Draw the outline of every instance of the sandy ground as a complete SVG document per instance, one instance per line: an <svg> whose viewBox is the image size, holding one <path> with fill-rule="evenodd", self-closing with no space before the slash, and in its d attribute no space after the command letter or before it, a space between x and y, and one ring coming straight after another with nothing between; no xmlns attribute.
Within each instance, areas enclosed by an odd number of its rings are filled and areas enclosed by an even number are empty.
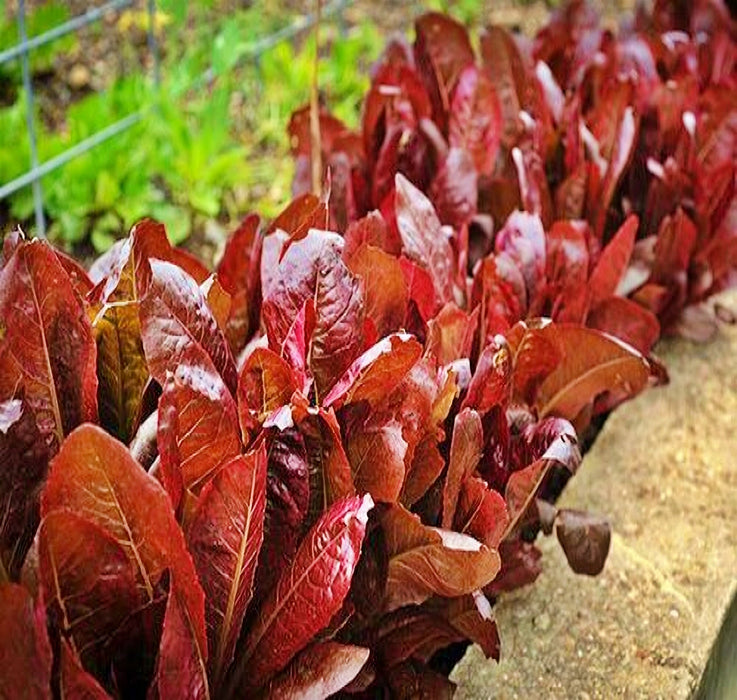
<svg viewBox="0 0 737 700"><path fill-rule="evenodd" d="M569 569L555 537L542 541L545 568L537 584L503 599L497 607L503 659L499 665L486 661L478 648L471 648L452 676L459 686L456 698L592 698L686 698L699 677L737 578L737 327L723 327L713 343L699 346L683 340L667 340L656 349L670 369L671 385L651 391L618 410L607 423L581 469L562 496L561 505L607 514L613 526L612 549L604 572L597 579L574 575ZM737 309L737 291L721 297L730 308Z"/></svg>

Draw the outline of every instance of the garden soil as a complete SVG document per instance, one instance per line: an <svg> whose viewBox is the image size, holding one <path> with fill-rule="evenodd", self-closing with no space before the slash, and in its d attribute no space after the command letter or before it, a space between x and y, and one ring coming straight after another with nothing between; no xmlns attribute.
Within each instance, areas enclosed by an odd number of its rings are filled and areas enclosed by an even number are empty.
<svg viewBox="0 0 737 700"><path fill-rule="evenodd" d="M605 698L687 698L698 680L737 581L737 326L722 326L714 342L702 346L683 340L665 340L655 350L669 367L670 385L650 391L612 413L577 474L562 495L559 505L608 515L613 531L611 550L604 572L596 579L572 574L554 536L540 540L544 569L536 584L504 597L495 608L502 645L502 663L486 661L478 647L471 647L451 677L458 685L457 699L504 698L586 699ZM737 290L720 296L721 303L737 311Z"/></svg>

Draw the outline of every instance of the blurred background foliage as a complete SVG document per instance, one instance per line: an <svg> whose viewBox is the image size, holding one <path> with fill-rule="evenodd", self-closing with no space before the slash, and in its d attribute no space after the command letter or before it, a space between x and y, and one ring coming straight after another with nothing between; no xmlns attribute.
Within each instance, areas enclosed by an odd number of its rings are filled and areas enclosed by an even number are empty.
<svg viewBox="0 0 737 700"><path fill-rule="evenodd" d="M49 238L81 254L103 251L141 216L152 216L166 223L172 242L214 245L242 214L254 207L267 217L276 214L289 199L293 167L285 130L291 111L307 102L315 47L310 31L274 44L254 55L267 36L314 10L314 2L282 0L158 0L155 21L161 80L157 90L152 83L153 59L147 44L148 17L145 1L31 53L39 158L42 163L115 121L143 109L144 117L138 124L43 178L44 206L49 223ZM330 109L352 127L359 123L361 101L368 84L368 72L394 26L410 31L413 14L429 9L447 10L466 23L478 22L484 6L482 0L437 0L423 3L357 2L340 17L328 17L321 26L320 90ZM0 66L0 185L29 169L29 145L19 60ZM91 3L80 0L26 0L28 36L39 34L86 10ZM19 222L32 231L33 200L30 186L0 202L0 230ZM0 51L18 41L15 0L0 0Z"/></svg>

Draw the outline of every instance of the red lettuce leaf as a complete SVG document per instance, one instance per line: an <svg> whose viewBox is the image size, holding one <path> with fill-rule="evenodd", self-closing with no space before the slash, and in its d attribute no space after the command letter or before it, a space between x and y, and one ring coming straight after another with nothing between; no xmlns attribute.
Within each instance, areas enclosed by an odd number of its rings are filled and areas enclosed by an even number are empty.
<svg viewBox="0 0 737 700"><path fill-rule="evenodd" d="M405 605L421 603L434 595L453 597L468 594L490 583L499 571L500 561L497 552L488 548L472 538L452 531L429 527L422 524L418 516L414 515L399 505L393 504L380 519L386 538L389 563L385 608L389 612Z"/></svg>
<svg viewBox="0 0 737 700"><path fill-rule="evenodd" d="M212 274L199 286L206 298L208 307L209 307L220 329L227 335L227 327L232 305L232 298L229 292L224 289L216 274Z"/></svg>
<svg viewBox="0 0 737 700"><path fill-rule="evenodd" d="M306 451L310 482L309 487L309 505L306 522L310 525L335 502L343 498L355 495L356 491L353 481L349 461L342 442L340 427L332 409L328 410L309 408L304 405L294 405L293 416L303 437Z"/></svg>
<svg viewBox="0 0 737 700"><path fill-rule="evenodd" d="M287 361L268 348L256 348L248 357L239 374L238 387L238 411L241 428L244 437L252 430L256 430L273 411L288 404L293 393L302 387L292 367Z"/></svg>
<svg viewBox="0 0 737 700"><path fill-rule="evenodd" d="M408 451L408 443L404 436L402 423L394 417L381 415L370 416L361 426L348 432L345 448L350 463L353 480L359 492L369 492L377 502L395 502L399 498L405 478L405 462Z"/></svg>
<svg viewBox="0 0 737 700"><path fill-rule="evenodd" d="M310 486L311 476L304 438L296 428L289 428L272 436L268 441L267 496L264 529L264 540L257 569L255 598L259 600L272 590L282 571L292 559L304 529L310 503Z"/></svg>
<svg viewBox="0 0 737 700"><path fill-rule="evenodd" d="M500 641L490 602L481 591L474 591L472 594L450 599L434 599L426 606L437 615L443 618L459 633L465 638L480 646L486 658L492 658L499 662L500 654Z"/></svg>
<svg viewBox="0 0 737 700"><path fill-rule="evenodd" d="M432 698L436 700L452 700L457 686L444 675L418 662L406 662L391 668L388 672L388 680L391 696L398 698Z"/></svg>
<svg viewBox="0 0 737 700"><path fill-rule="evenodd" d="M440 365L445 365L460 359L471 357L473 340L477 329L478 315L478 310L468 313L451 301L443 307L434 318L428 322L427 335L425 345L426 352L435 357Z"/></svg>
<svg viewBox="0 0 737 700"><path fill-rule="evenodd" d="M237 353L257 329L260 310L260 273L262 239L258 232L260 220L257 214L248 214L228 239L221 259L217 267L217 274L223 289L231 295L232 303L227 324L226 334L232 350Z"/></svg>
<svg viewBox="0 0 737 700"><path fill-rule="evenodd" d="M187 535L188 544L206 596L206 617L214 688L218 687L232 659L247 607L251 599L258 557L263 539L266 496L266 472L267 458L264 443L256 451L236 458L224 465L204 489Z"/></svg>
<svg viewBox="0 0 737 700"><path fill-rule="evenodd" d="M200 616L192 618L186 597L179 592L177 580L172 580L164 617L161 638L154 679L148 695L164 700L176 700L187 697L195 700L210 699L207 674L207 652L204 621ZM205 603L201 588L198 592L200 607Z"/></svg>
<svg viewBox="0 0 737 700"><path fill-rule="evenodd" d="M430 200L406 178L399 173L395 180L395 203L396 223L402 242L403 249L406 255L429 273L432 280L436 298L441 304L454 299L454 262L453 251Z"/></svg>
<svg viewBox="0 0 737 700"><path fill-rule="evenodd" d="M457 229L469 223L477 212L478 194L478 180L475 165L469 153L464 148L452 147L443 159L431 183L428 191L440 221Z"/></svg>
<svg viewBox="0 0 737 700"><path fill-rule="evenodd" d="M624 276L632 255L639 222L637 216L631 214L604 249L592 273L588 283L591 294L591 302L592 306L615 294L620 283Z"/></svg>
<svg viewBox="0 0 737 700"><path fill-rule="evenodd" d="M211 366L204 368L196 365L180 364L173 375L168 373L159 405L159 417L157 438L163 482L175 510L179 509L182 496L197 496L205 484L223 464L240 453L241 446L236 404L220 377ZM185 498L184 511L188 511L189 504Z"/></svg>
<svg viewBox="0 0 737 700"><path fill-rule="evenodd" d="M453 530L473 537L490 548L498 548L502 538L506 531L509 523L509 515L507 511L506 502L499 492L491 488L480 478L472 476L462 482L453 524Z"/></svg>
<svg viewBox="0 0 737 700"><path fill-rule="evenodd" d="M311 193L307 193L292 200L289 204L273 221L267 230L267 234L279 231L285 232L292 241L296 241L304 237L310 229L319 229L324 230L328 224L328 210L325 202L321 201L319 197Z"/></svg>
<svg viewBox="0 0 737 700"><path fill-rule="evenodd" d="M359 247L347 258L346 263L352 272L364 279L366 316L373 321L380 338L399 329L403 324L407 311L409 293L399 260L383 250L370 244L364 244Z"/></svg>
<svg viewBox="0 0 737 700"><path fill-rule="evenodd" d="M95 314L92 324L97 347L98 402L101 426L126 443L132 438L141 420L144 393L149 380L149 373L142 343L138 301L132 297L125 300L121 299L110 305L105 305Z"/></svg>
<svg viewBox="0 0 737 700"><path fill-rule="evenodd" d="M104 682L113 656L109 645L116 631L138 606L139 600L134 572L126 550L100 527L67 510L60 509L51 512L44 519L39 530L39 584L50 619L55 619L64 644L68 644L77 660Z"/></svg>
<svg viewBox="0 0 737 700"><path fill-rule="evenodd" d="M376 644L379 659L384 667L390 668L411 659L427 663L438 650L463 640L463 636L441 615L434 614L428 610L429 605L424 606L410 606L398 609L382 619Z"/></svg>
<svg viewBox="0 0 737 700"><path fill-rule="evenodd" d="M183 534L175 520L170 501L162 486L136 463L123 445L96 426L85 424L76 429L65 441L60 451L51 463L50 473L42 496L41 507L42 517L58 509L67 509L99 526L124 549L132 566L141 603L152 603L155 599L157 586L166 570L170 569L180 586L188 607L188 615L204 628L204 609L202 592L191 558L186 549Z"/></svg>
<svg viewBox="0 0 737 700"><path fill-rule="evenodd" d="M323 396L360 353L363 345L362 333L364 313L363 292L360 279L352 274L341 258L343 243L339 235L314 230L289 247L279 265L273 287L264 301L263 314L271 348L281 348L295 319L308 299L314 300L316 321L313 333L309 365L313 375L318 396Z"/></svg>
<svg viewBox="0 0 737 700"><path fill-rule="evenodd" d="M441 125L446 123L454 88L464 68L474 63L475 58L465 26L448 16L438 13L426 13L415 21L416 38L414 48L414 53L419 73L432 100L435 119Z"/></svg>
<svg viewBox="0 0 737 700"><path fill-rule="evenodd" d="M480 72L476 66L470 65L463 70L458 78L450 109L448 138L450 146L463 148L470 154L479 175L491 175L494 168L500 143L502 115L498 98L488 78Z"/></svg>
<svg viewBox="0 0 737 700"><path fill-rule="evenodd" d="M542 106L539 86L532 73L531 67L526 64L512 36L501 27L492 26L483 31L480 38L481 57L485 75L489 80L499 100L502 118L502 144L510 150L526 127L519 116L522 109L534 117L538 116Z"/></svg>
<svg viewBox="0 0 737 700"><path fill-rule="evenodd" d="M276 699L322 697L329 697L343 689L356 678L368 659L370 650L366 648L329 641L314 643L297 656L291 664L271 682L268 688L268 697Z"/></svg>
<svg viewBox="0 0 737 700"><path fill-rule="evenodd" d="M253 688L261 687L286 666L291 659L308 644L311 639L330 622L333 615L338 612L348 592L364 539L369 510L374 506L370 496L353 497L336 502L315 524L305 537L289 567L284 570L277 584L261 606L257 617L248 635L243 656L240 660L235 680Z"/></svg>
<svg viewBox="0 0 737 700"><path fill-rule="evenodd" d="M356 359L323 400L323 406L338 409L344 404L366 401L371 408L375 408L396 388L419 359L423 349L417 341L408 334L398 333L384 338L378 342Z"/></svg>
<svg viewBox="0 0 737 700"><path fill-rule="evenodd" d="M587 317L587 325L591 328L599 330L624 341L644 355L648 355L653 346L660 336L660 325L656 316L651 312L630 299L613 296L600 303L590 311Z"/></svg>
<svg viewBox="0 0 737 700"><path fill-rule="evenodd" d="M541 561L542 553L535 545L516 539L501 543L499 550L502 562L502 567L499 574L492 584L483 590L488 596L496 596L503 592L514 590L533 583L541 573L542 569Z"/></svg>
<svg viewBox="0 0 737 700"><path fill-rule="evenodd" d="M57 451L65 435L81 423L97 420L97 397L96 350L89 322L68 276L49 245L41 241L21 241L0 272L0 401L15 398L20 390L35 415L40 435L52 454Z"/></svg>
<svg viewBox="0 0 737 700"><path fill-rule="evenodd" d="M475 372L468 387L467 393L461 408L475 408L479 413L484 414L497 405L505 406L509 398L511 382L513 377L512 358L509 348L502 338L497 338L498 342L493 342L486 347L479 358Z"/></svg>
<svg viewBox="0 0 737 700"><path fill-rule="evenodd" d="M445 478L443 490L443 513L441 526L447 529L452 526L462 483L475 471L482 456L484 442L483 427L479 415L475 410L466 408L455 416L447 473Z"/></svg>
<svg viewBox="0 0 737 700"><path fill-rule="evenodd" d="M558 465L566 468L569 472L574 473L578 467L581 457L575 432L570 424L563 422L560 431L555 437L541 456L528 466L512 473L507 483L505 491L505 498L509 515L509 521L502 539L513 532L523 519L534 500L542 484L553 466Z"/></svg>
<svg viewBox="0 0 737 700"><path fill-rule="evenodd" d="M140 309L143 344L151 375L163 386L167 371L174 373L181 362L195 362L204 367L211 367L220 374L231 393L235 394L237 383L237 374L234 360L226 340L207 304L206 298L193 279L180 268L170 263L152 259L151 264L151 280Z"/></svg>
<svg viewBox="0 0 737 700"><path fill-rule="evenodd" d="M556 534L568 561L574 572L591 576L596 576L602 571L609 551L611 536L611 527L606 519L583 512L567 509L563 509L558 512L556 520Z"/></svg>
<svg viewBox="0 0 737 700"><path fill-rule="evenodd" d="M634 396L644 389L656 371L636 350L613 337L595 330L571 326L551 326L543 328L543 333L553 334L555 343L560 350L562 358L561 362L544 380L537 391L535 403L540 416L555 415L572 421L584 407L605 392L615 398L618 402Z"/></svg>

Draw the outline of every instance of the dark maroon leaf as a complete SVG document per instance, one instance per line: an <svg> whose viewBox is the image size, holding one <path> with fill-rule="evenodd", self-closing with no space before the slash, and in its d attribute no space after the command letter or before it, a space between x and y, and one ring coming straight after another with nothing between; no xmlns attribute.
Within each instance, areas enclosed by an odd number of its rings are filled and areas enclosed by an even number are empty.
<svg viewBox="0 0 737 700"><path fill-rule="evenodd" d="M276 434L268 441L267 496L264 531L265 535L257 569L257 599L270 592L283 569L292 559L302 534L310 503L310 472L304 438L296 428L290 428Z"/></svg>
<svg viewBox="0 0 737 700"><path fill-rule="evenodd" d="M538 85L529 67L525 65L523 58L511 34L501 27L492 26L487 28L481 35L481 57L485 74L491 83L500 103L502 119L502 142L508 149L512 147L525 127L519 115L522 110L535 117L540 110L540 94Z"/></svg>
<svg viewBox="0 0 737 700"><path fill-rule="evenodd" d="M303 437L307 454L310 483L310 502L307 521L310 525L335 502L344 498L355 495L356 491L353 481L350 464L343 445L340 428L333 410L316 409L296 404L293 409L293 416Z"/></svg>
<svg viewBox="0 0 737 700"><path fill-rule="evenodd" d="M39 520L39 500L40 490L46 476L49 456L48 448L41 436L36 419L28 403L17 397L0 403L0 491L0 512L4 513L0 526L0 582L17 581L27 552L31 545Z"/></svg>
<svg viewBox="0 0 737 700"><path fill-rule="evenodd" d="M0 668L4 669L0 675L0 696L7 698L27 698L31 700L52 700L51 686L52 654L46 629L46 623L43 606L34 606L34 602L27 590L18 584L1 583L0 588Z"/></svg>
<svg viewBox="0 0 737 700"><path fill-rule="evenodd" d="M487 659L492 658L499 662L500 654L500 641L490 602L481 591L474 591L472 594L452 599L435 599L427 606L437 614L441 616L458 632L466 638L479 645Z"/></svg>
<svg viewBox="0 0 737 700"><path fill-rule="evenodd" d="M376 644L382 665L389 668L411 659L427 663L438 650L463 640L463 636L445 619L441 611L436 612L435 608L440 608L440 604L432 605L435 601L429 601L426 605L401 608L385 616L382 620ZM444 602L452 599L438 599Z"/></svg>
<svg viewBox="0 0 737 700"><path fill-rule="evenodd" d="M415 25L416 38L414 48L415 57L421 77L432 100L436 119L441 125L446 123L453 90L464 68L474 63L474 55L467 32L463 25L446 15L434 12L423 15L416 20Z"/></svg>
<svg viewBox="0 0 737 700"><path fill-rule="evenodd" d="M534 582L543 570L540 561L542 555L539 549L532 544L519 540L502 542L499 549L502 565L500 572L492 584L484 589L487 595L494 596L506 591L511 591L530 584Z"/></svg>
<svg viewBox="0 0 737 700"><path fill-rule="evenodd" d="M556 534L570 565L574 572L593 576L598 575L603 569L609 550L611 538L611 529L607 520L601 517L574 510L564 509L559 511L556 521Z"/></svg>
<svg viewBox="0 0 737 700"><path fill-rule="evenodd" d="M84 670L75 655L68 642L64 640L61 644L59 679L59 689L61 697L77 700L105 700L111 697L108 694L95 678Z"/></svg>
<svg viewBox="0 0 737 700"><path fill-rule="evenodd" d="M431 698L439 700L451 700L455 692L456 685L445 676L417 662L407 662L393 667L388 674L388 679L392 697L402 700L409 700L413 698Z"/></svg>

